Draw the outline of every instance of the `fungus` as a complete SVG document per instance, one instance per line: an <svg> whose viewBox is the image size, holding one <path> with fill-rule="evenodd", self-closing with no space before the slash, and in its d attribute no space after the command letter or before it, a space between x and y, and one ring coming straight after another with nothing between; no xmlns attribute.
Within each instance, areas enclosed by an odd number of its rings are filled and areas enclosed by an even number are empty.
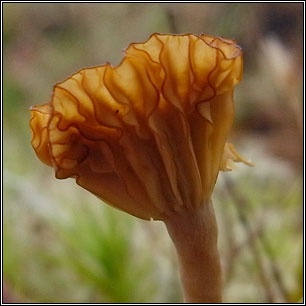
<svg viewBox="0 0 306 306"><path fill-rule="evenodd" d="M211 195L220 170L231 171L233 161L248 163L235 150L232 144L225 143L234 118L233 88L240 81L242 73L242 49L232 40L204 35L171 35L153 34L145 43L130 43L121 62L116 68L109 64L81 70L54 86L53 95L49 103L31 108L32 145L41 161L54 168L56 178L63 179L70 177L75 178L76 182L105 202L136 217L147 220L160 220L164 222L177 250L186 302L221 302L221 272L217 244L217 226L211 199Z"/></svg>

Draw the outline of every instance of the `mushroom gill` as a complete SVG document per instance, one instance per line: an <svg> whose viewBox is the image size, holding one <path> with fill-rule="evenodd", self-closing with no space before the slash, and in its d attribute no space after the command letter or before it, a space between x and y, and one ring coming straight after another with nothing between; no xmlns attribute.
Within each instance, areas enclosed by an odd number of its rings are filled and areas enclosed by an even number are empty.
<svg viewBox="0 0 306 306"><path fill-rule="evenodd" d="M208 201L213 190L219 170L227 170L227 158L237 161L244 161L238 156L224 152L227 137L233 121L234 113L233 92L234 86L241 80L242 66L241 49L234 41L210 36L153 34L146 42L130 44L121 63L115 68L109 64L81 70L62 82L57 83L54 87L52 98L49 103L31 108L32 145L41 161L54 168L56 177L60 179L71 177L75 178L77 183L106 202L139 218L162 220L173 213L193 209Z"/></svg>

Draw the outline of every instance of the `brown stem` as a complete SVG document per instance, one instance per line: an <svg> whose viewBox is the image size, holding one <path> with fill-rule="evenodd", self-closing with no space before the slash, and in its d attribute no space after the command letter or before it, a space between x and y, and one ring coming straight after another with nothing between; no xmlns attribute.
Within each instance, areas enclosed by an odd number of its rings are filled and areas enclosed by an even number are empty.
<svg viewBox="0 0 306 306"><path fill-rule="evenodd" d="M196 210L190 211L183 214L177 214L165 221L166 226L170 236L176 248L178 256L182 283L184 288L185 301L188 303L220 303L222 300L221 294L222 286L220 261L217 246L217 225L214 210L211 202L206 203Z"/></svg>

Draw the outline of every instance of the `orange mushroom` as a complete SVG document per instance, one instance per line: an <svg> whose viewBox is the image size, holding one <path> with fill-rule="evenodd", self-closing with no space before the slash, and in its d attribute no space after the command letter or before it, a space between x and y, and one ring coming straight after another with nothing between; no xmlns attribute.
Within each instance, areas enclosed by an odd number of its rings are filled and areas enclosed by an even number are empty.
<svg viewBox="0 0 306 306"><path fill-rule="evenodd" d="M32 145L41 161L54 168L56 177L60 179L74 177L77 183L110 205L143 219L161 220L165 223L178 252L186 302L221 302L221 273L216 242L217 228L210 198L215 185L219 170L230 170L230 161L245 161L226 140L234 118L233 88L240 81L242 72L242 59L241 48L232 40L209 36L153 34L145 43L132 43L126 50L124 58L118 66L105 65L81 70L64 81L56 84L50 103L31 108Z"/></svg>

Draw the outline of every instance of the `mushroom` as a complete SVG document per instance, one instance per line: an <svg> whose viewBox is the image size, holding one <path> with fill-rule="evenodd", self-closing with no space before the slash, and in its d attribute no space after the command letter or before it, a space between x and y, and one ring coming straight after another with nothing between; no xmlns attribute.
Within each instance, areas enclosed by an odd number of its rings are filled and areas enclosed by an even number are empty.
<svg viewBox="0 0 306 306"><path fill-rule="evenodd" d="M247 163L226 140L233 122L234 113L233 92L234 86L240 81L242 73L242 50L233 40L205 35L174 35L152 34L146 42L130 44L121 63L116 67L106 64L102 66L83 69L55 85L50 103L31 108L32 145L41 161L54 168L56 178L63 179L70 177L75 178L76 182L105 202L136 217L147 220L159 220L164 222L177 251L186 302L221 302L221 271L217 245L217 226L211 196L220 170L231 171L233 161Z"/></svg>

